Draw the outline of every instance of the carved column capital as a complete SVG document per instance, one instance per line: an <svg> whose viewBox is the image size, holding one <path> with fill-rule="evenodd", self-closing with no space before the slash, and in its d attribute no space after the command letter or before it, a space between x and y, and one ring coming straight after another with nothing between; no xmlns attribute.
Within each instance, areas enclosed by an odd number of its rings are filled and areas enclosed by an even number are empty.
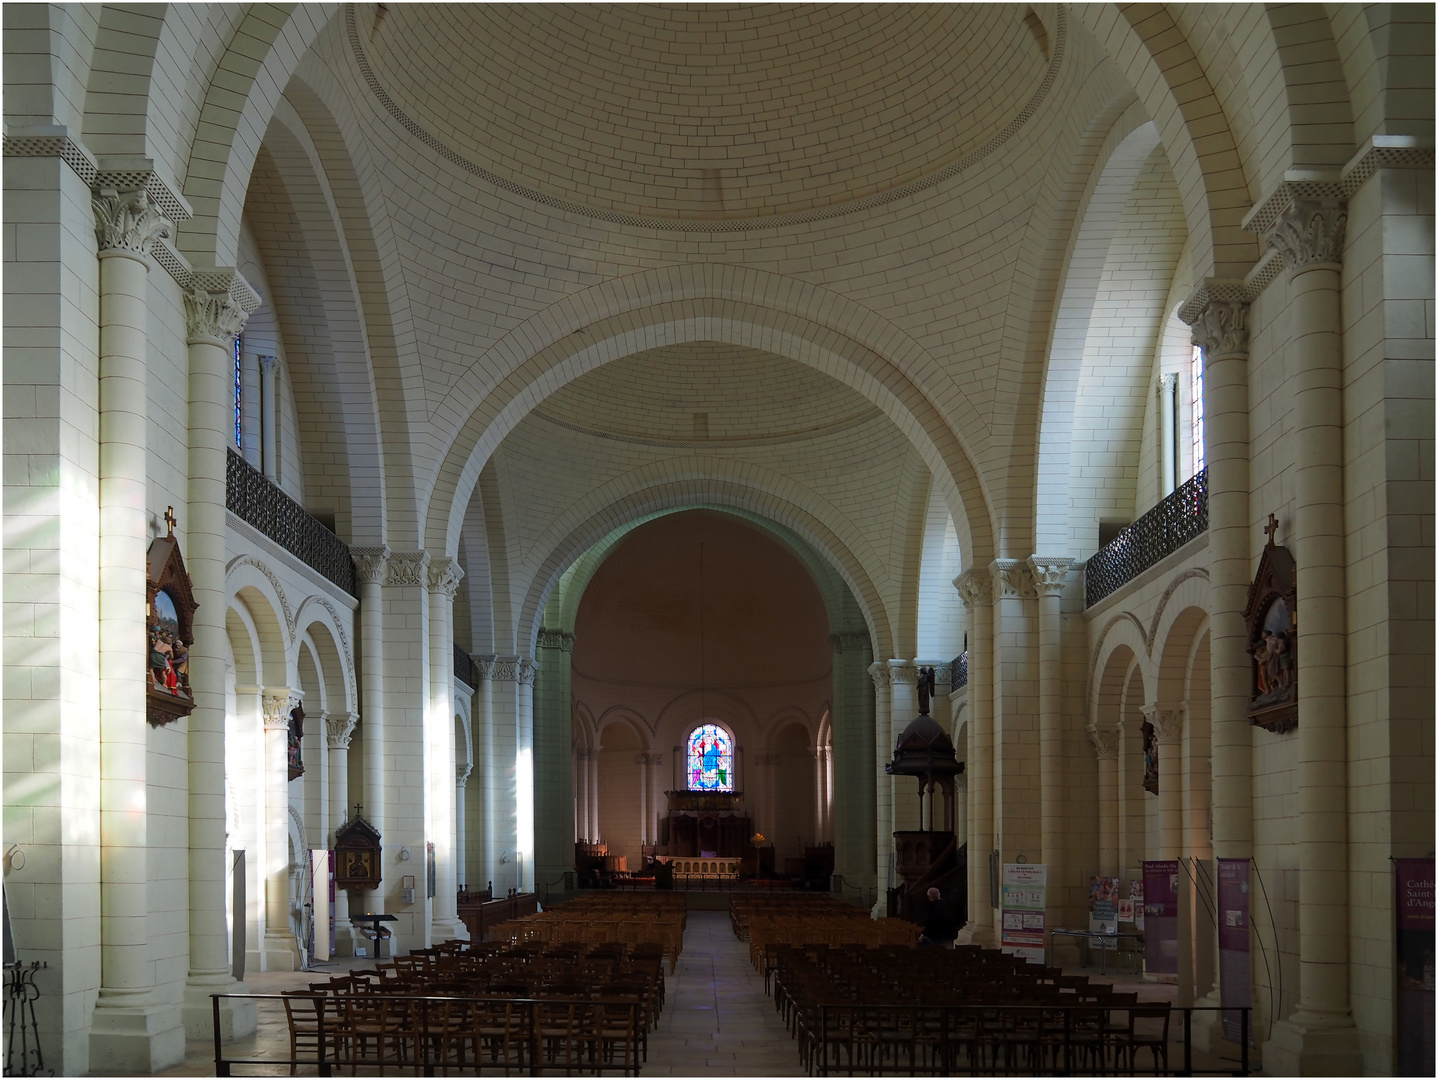
<svg viewBox="0 0 1438 1080"><path fill-rule="evenodd" d="M258 354L256 358L263 374L268 375L272 374L277 366L277 356L273 355Z"/></svg>
<svg viewBox="0 0 1438 1080"><path fill-rule="evenodd" d="M911 685L916 685L917 679L917 666L914 661L902 659L891 659L887 661L889 672L890 684Z"/></svg>
<svg viewBox="0 0 1438 1080"><path fill-rule="evenodd" d="M992 582L989 574L974 567L962 573L954 580L954 584L966 608L971 610L977 606L986 606L992 604L993 596Z"/></svg>
<svg viewBox="0 0 1438 1080"><path fill-rule="evenodd" d="M228 349L232 347L236 336L242 331L249 314L229 291L213 291L197 286L186 291L183 295L187 327L187 340L190 344L201 343L216 343Z"/></svg>
<svg viewBox="0 0 1438 1080"><path fill-rule="evenodd" d="M303 694L299 691L287 688L266 688L262 691L261 704L264 729L279 729L288 730L290 715L294 708L300 704Z"/></svg>
<svg viewBox="0 0 1438 1080"><path fill-rule="evenodd" d="M1166 393L1172 393L1176 391L1178 377L1176 372L1161 373L1158 380L1158 387L1161 392Z"/></svg>
<svg viewBox="0 0 1438 1080"><path fill-rule="evenodd" d="M112 188L103 188L92 196L98 254L101 258L120 255L146 261L156 242L173 235L173 225L156 206L145 190L118 191Z"/></svg>
<svg viewBox="0 0 1438 1080"><path fill-rule="evenodd" d="M869 639L866 631L842 631L830 635L830 643L835 653L842 653L848 651L858 651L869 648Z"/></svg>
<svg viewBox="0 0 1438 1080"><path fill-rule="evenodd" d="M870 675L876 690L885 688L890 685L890 671L887 665L876 662L868 666L867 670Z"/></svg>
<svg viewBox="0 0 1438 1080"><path fill-rule="evenodd" d="M391 552L387 545L377 547L350 547L350 555L355 567L358 580L360 584L384 584L387 576L387 567Z"/></svg>
<svg viewBox="0 0 1438 1080"><path fill-rule="evenodd" d="M431 559L427 550L405 552L391 552L389 560L389 572L386 584L394 586L407 587L422 586L426 584L427 570Z"/></svg>
<svg viewBox="0 0 1438 1080"><path fill-rule="evenodd" d="M324 720L328 748L346 750L350 747L353 734L359 716L352 712L343 712L332 715L322 711L321 715Z"/></svg>
<svg viewBox="0 0 1438 1080"><path fill-rule="evenodd" d="M1181 740L1183 721L1183 714L1181 710L1160 707L1157 703L1141 706L1141 712L1144 717L1153 727L1155 741L1160 744L1172 744Z"/></svg>
<svg viewBox="0 0 1438 1080"><path fill-rule="evenodd" d="M1012 559L996 559L989 565L993 583L993 594L996 600L1004 598L1032 598L1036 596L1033 578L1026 564L1020 560Z"/></svg>
<svg viewBox="0 0 1438 1080"><path fill-rule="evenodd" d="M1088 732L1089 738L1094 748L1096 757L1100 761L1117 759L1119 746L1119 734L1116 730L1110 731L1094 728L1090 728Z"/></svg>
<svg viewBox="0 0 1438 1080"><path fill-rule="evenodd" d="M511 682L516 681L521 658L517 656L496 656L484 659L491 659L491 678L495 681L502 681Z"/></svg>
<svg viewBox="0 0 1438 1080"><path fill-rule="evenodd" d="M527 686L533 686L539 667L539 663L530 657L517 658L514 680L518 685Z"/></svg>
<svg viewBox="0 0 1438 1080"><path fill-rule="evenodd" d="M427 575L427 585L431 594L442 594L446 600L452 601L464 574L463 570L453 558L445 556L434 560L429 565Z"/></svg>
<svg viewBox="0 0 1438 1080"><path fill-rule="evenodd" d="M472 671L478 681L491 681L494 677L495 667L498 657L494 654L471 656Z"/></svg>
<svg viewBox="0 0 1438 1080"><path fill-rule="evenodd" d="M472 773L473 767L472 763L456 764L456 784L460 787L464 786Z"/></svg>
<svg viewBox="0 0 1438 1080"><path fill-rule="evenodd" d="M1027 560L1027 565L1033 580L1037 593L1044 596L1060 596L1066 582L1069 570L1075 560L1065 557L1050 557L1034 555Z"/></svg>
<svg viewBox="0 0 1438 1080"><path fill-rule="evenodd" d="M564 630L541 627L537 636L537 647L541 649L557 649L565 653L573 653L574 635Z"/></svg>
<svg viewBox="0 0 1438 1080"><path fill-rule="evenodd" d="M1347 218L1346 202L1338 197L1295 198L1284 212L1280 214L1267 238L1268 245L1281 253L1291 275L1313 268L1337 268L1341 265Z"/></svg>
<svg viewBox="0 0 1438 1080"><path fill-rule="evenodd" d="M1248 324L1247 320L1251 298L1247 284L1241 281L1221 279L1206 279L1179 308L1179 318L1192 329L1192 342L1202 348L1205 359L1224 355L1247 354L1249 346Z"/></svg>

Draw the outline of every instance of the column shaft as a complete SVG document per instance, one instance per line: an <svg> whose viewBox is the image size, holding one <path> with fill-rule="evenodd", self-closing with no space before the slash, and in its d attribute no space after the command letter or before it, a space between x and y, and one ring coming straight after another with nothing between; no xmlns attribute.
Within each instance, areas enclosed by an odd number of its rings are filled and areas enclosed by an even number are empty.
<svg viewBox="0 0 1438 1080"><path fill-rule="evenodd" d="M1048 925L1056 926L1061 924L1066 882L1064 872L1064 743L1062 725L1062 695L1063 669L1061 597L1071 559L1035 556L1028 560L1038 593L1039 772L1040 796L1040 859L1047 867Z"/></svg>
<svg viewBox="0 0 1438 1080"><path fill-rule="evenodd" d="M362 812L365 818L383 838L385 829L385 778L383 590L390 550L387 546L350 549L356 568L359 591L361 686L361 727L363 762ZM384 912L384 889L382 884L367 899L369 907L379 912Z"/></svg>
<svg viewBox="0 0 1438 1080"><path fill-rule="evenodd" d="M464 573L456 560L442 556L432 561L427 570L429 633L429 707L426 713L426 772L429 802L427 817L430 842L435 845L435 894L431 914L431 939L436 942L469 937L457 914L457 873L455 759L456 726L452 704L454 665L452 638L453 598Z"/></svg>
<svg viewBox="0 0 1438 1080"><path fill-rule="evenodd" d="M977 944L995 944L989 854L994 848L993 709L993 630L992 583L986 570L970 569L955 581L970 616L968 682L970 725L969 757L966 766L968 813L968 936Z"/></svg>
<svg viewBox="0 0 1438 1080"><path fill-rule="evenodd" d="M258 357L260 369L261 399L262 470L266 477L278 484L279 478L276 383L277 357L262 355Z"/></svg>
<svg viewBox="0 0 1438 1080"><path fill-rule="evenodd" d="M889 734L891 719L891 699L888 666L877 661L869 666L869 673L874 683L875 721L873 726L875 759L873 770L876 782L875 797L875 833L876 841L875 860L877 891L876 910L886 910L886 890L892 885L891 860L893 849L893 818L891 778L883 773L883 765L893 757Z"/></svg>
<svg viewBox="0 0 1438 1080"><path fill-rule="evenodd" d="M330 822L334 830L338 830L349 818L348 755L358 714L346 712L328 718L326 722L326 738L330 777ZM345 956L353 955L353 927L349 920L349 893L338 888L335 892L334 909L336 947L338 955ZM327 838L332 847L333 835Z"/></svg>

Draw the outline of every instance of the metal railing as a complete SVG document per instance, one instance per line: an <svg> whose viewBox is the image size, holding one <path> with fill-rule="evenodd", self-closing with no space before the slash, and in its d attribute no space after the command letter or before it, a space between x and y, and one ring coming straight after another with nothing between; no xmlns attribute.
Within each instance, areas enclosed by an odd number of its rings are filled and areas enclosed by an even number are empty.
<svg viewBox="0 0 1438 1080"><path fill-rule="evenodd" d="M968 654L966 650L952 661L951 673L950 694L968 685Z"/></svg>
<svg viewBox="0 0 1438 1080"><path fill-rule="evenodd" d="M353 596L357 594L355 570L347 544L232 449L227 453L227 480L226 505L230 511L320 574Z"/></svg>
<svg viewBox="0 0 1438 1080"><path fill-rule="evenodd" d="M1088 560L1085 571L1086 606L1092 606L1119 589L1143 572L1204 533L1208 527L1207 469L1198 473L1133 523L1124 529L1108 544Z"/></svg>
<svg viewBox="0 0 1438 1080"><path fill-rule="evenodd" d="M477 688L477 682L474 675L472 658L460 645L454 644L453 651L454 677L472 689Z"/></svg>

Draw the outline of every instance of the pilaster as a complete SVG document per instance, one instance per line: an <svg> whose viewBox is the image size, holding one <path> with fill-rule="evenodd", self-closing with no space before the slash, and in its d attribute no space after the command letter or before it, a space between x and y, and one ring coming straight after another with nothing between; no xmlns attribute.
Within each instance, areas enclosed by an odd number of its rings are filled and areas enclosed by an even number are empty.
<svg viewBox="0 0 1438 1080"><path fill-rule="evenodd" d="M993 709L994 648L993 583L989 571L971 568L955 579L955 585L968 612L970 629L968 690L970 721L969 754L966 765L966 817L967 821L969 922L961 933L962 940L988 945L996 944L989 861L989 853L995 849L994 820L994 742Z"/></svg>
<svg viewBox="0 0 1438 1080"><path fill-rule="evenodd" d="M1014 559L998 559L990 563L994 601L993 703L994 757L993 761L995 841L1003 862L1014 861L1021 853L1031 859L1040 850L1039 707L1035 614L1036 585L1027 563Z"/></svg>

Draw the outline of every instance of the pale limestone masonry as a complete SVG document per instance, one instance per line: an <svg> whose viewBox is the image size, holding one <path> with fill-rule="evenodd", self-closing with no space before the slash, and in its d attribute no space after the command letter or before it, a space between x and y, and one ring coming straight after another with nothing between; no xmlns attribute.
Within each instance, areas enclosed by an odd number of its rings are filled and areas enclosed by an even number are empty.
<svg viewBox="0 0 1438 1080"><path fill-rule="evenodd" d="M177 1062L239 972L296 967L328 941L309 927L310 860L357 811L383 835L380 888L337 898L335 952L371 947L350 916L390 912L399 950L459 935L454 888L559 888L580 837L636 860L659 836L684 734L708 720L736 735L746 807L782 858L830 841L846 897L879 910L894 878L892 832L918 823L914 791L881 771L917 707L916 668L939 670L933 710L965 762L957 821L968 852L969 940L997 942L988 857L1045 861L1053 923L1081 925L1092 873L1136 877L1144 859L1178 857L1201 876L1221 857L1254 861L1254 1021L1266 1073L1392 1073L1397 1068L1393 858L1434 852L1433 10L1431 5L358 5L4 6L5 895L22 961L45 960L37 1008L48 1067L148 1074ZM1299 726L1277 735L1248 723L1253 676L1242 612L1272 514L1299 567ZM152 728L144 708L145 555L171 508L196 597L192 716ZM1084 584L1100 540L1196 475L1204 456L1209 528L1089 607ZM354 596L225 507L232 450L350 546ZM1220 1002L1209 897L1183 886L1177 1001ZM730 564L714 555L700 619L698 544L722 534ZM303 706L302 777L288 779L287 722ZM1144 721L1155 731L1159 795L1144 790ZM223 1010L222 1037L250 1031L256 1014L241 1003ZM968 684L949 695L949 664L968 646ZM471 686L454 676L455 647L470 655ZM1202 399L1189 367L1201 345Z"/></svg>

